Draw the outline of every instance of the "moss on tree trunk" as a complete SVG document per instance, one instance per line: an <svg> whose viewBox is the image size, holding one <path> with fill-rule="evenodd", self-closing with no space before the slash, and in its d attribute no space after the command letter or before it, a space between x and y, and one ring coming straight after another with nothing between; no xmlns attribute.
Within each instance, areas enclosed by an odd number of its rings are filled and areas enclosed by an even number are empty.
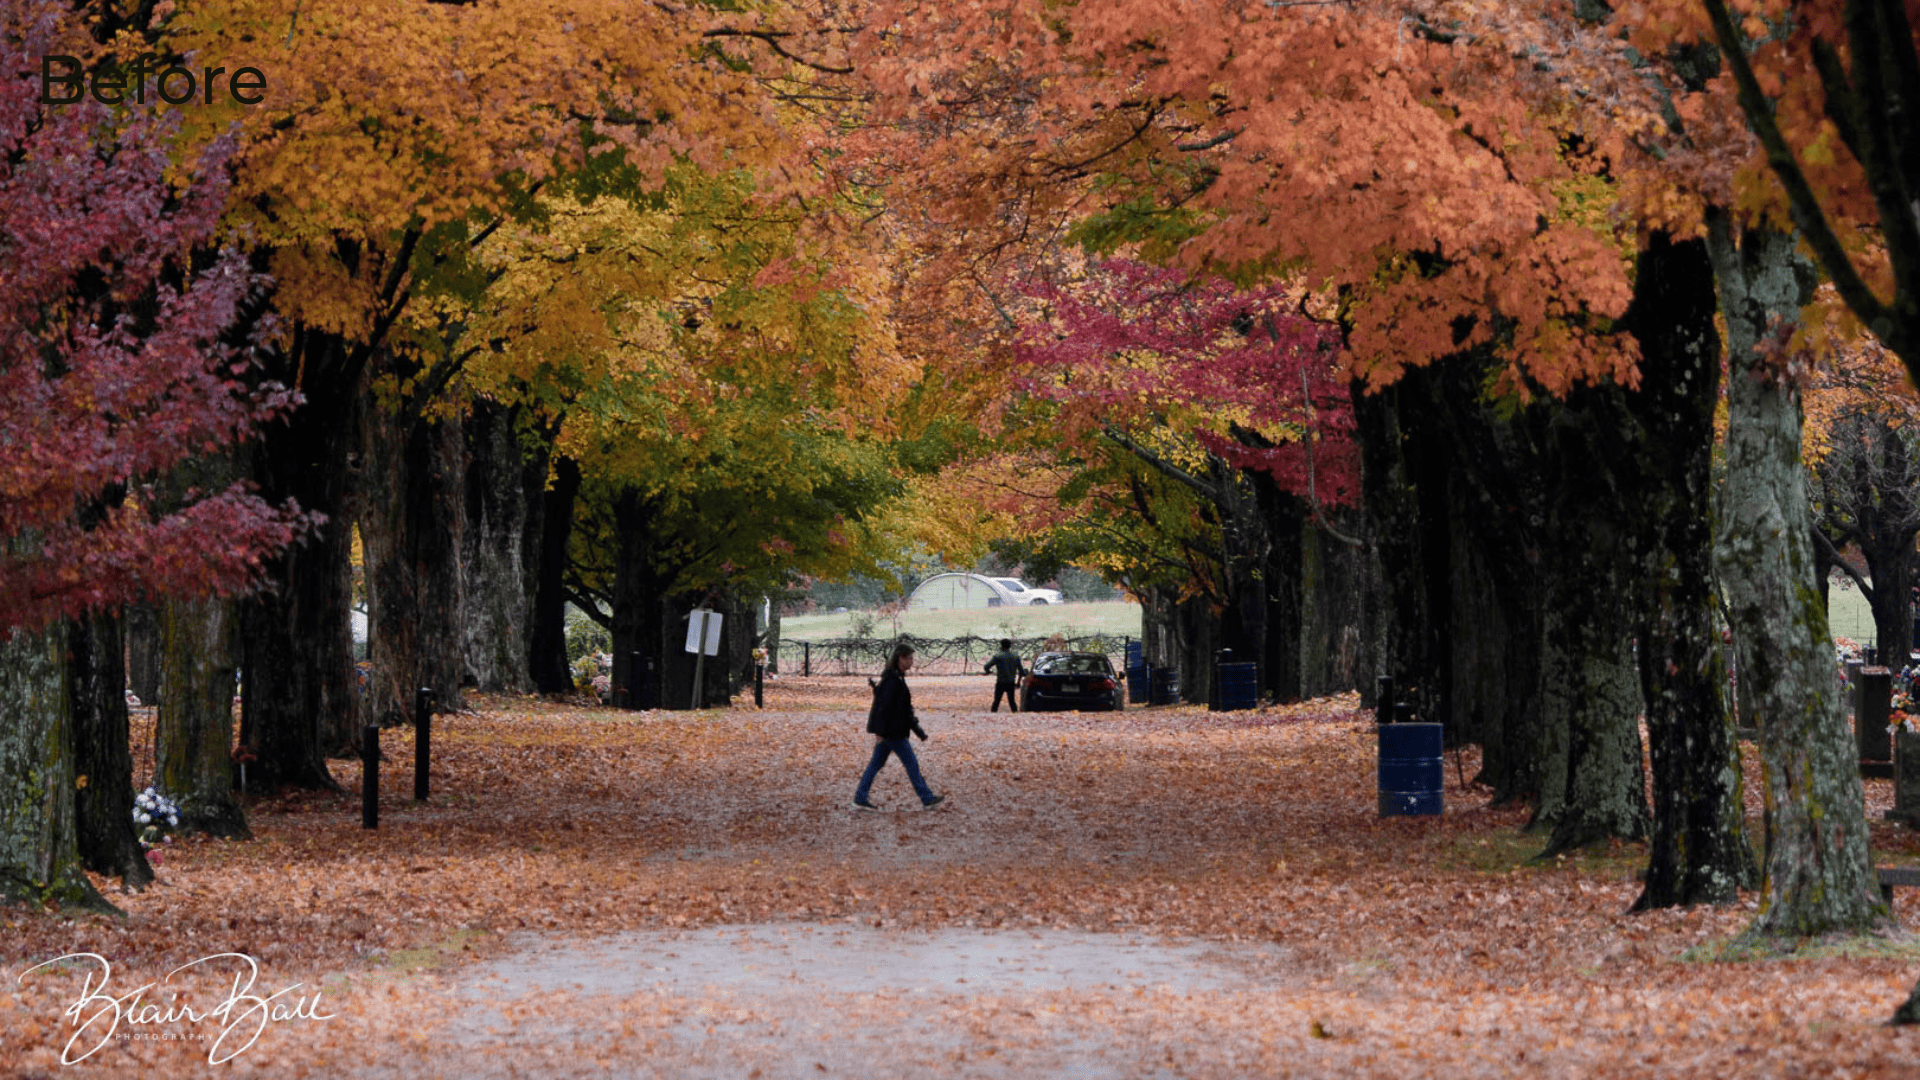
<svg viewBox="0 0 1920 1080"><path fill-rule="evenodd" d="M1735 247L1731 225L1721 216L1712 223L1710 245L1729 337L1727 480L1716 552L1736 633L1742 634L1759 727L1770 829L1760 910L1747 932L1754 937L1792 937L1878 927L1888 920L1872 870L1855 739L1839 706L1826 614L1815 583L1810 517L1800 459L1801 412L1796 388L1755 349L1777 321L1795 319L1811 282L1789 236L1750 229Z"/></svg>
<svg viewBox="0 0 1920 1080"><path fill-rule="evenodd" d="M163 603L160 614L163 675L156 730L156 787L175 800L181 811L180 829L221 837L244 838L251 835L234 789L232 751L232 698L235 679L237 614L232 601L212 599L201 601L174 600Z"/></svg>
<svg viewBox="0 0 1920 1080"><path fill-rule="evenodd" d="M1629 495L1640 510L1631 517L1651 527L1640 543L1639 677L1646 710L1654 805L1646 882L1635 909L1731 901L1758 881L1758 869L1744 830L1743 786L1736 738L1721 696L1725 672L1715 634L1710 459L1719 386L1720 342L1713 323L1717 306L1704 242L1675 243L1657 235L1640 257L1633 303L1624 321L1641 344L1641 387L1626 399L1644 434L1639 458L1644 478Z"/></svg>
<svg viewBox="0 0 1920 1080"><path fill-rule="evenodd" d="M0 724L0 898L115 912L82 872L77 843L75 798L76 781L71 750L71 706L65 661L67 635L64 623L39 632L16 629L0 645L0 713L7 721Z"/></svg>

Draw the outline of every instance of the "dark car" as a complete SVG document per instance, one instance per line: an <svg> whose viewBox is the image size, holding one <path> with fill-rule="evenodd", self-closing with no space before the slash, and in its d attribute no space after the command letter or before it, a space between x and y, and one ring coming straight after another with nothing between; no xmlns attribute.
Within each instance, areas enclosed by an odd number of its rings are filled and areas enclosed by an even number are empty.
<svg viewBox="0 0 1920 1080"><path fill-rule="evenodd" d="M1036 658L1024 682L1021 708L1025 711L1060 709L1100 710L1118 710L1124 706L1124 692L1107 657L1103 653L1046 653Z"/></svg>

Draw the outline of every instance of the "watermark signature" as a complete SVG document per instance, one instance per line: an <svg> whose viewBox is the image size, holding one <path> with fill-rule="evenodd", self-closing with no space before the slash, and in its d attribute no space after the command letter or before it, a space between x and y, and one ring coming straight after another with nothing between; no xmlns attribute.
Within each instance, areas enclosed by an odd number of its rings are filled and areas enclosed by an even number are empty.
<svg viewBox="0 0 1920 1080"><path fill-rule="evenodd" d="M260 965L244 953L218 953L178 966L157 982L150 982L116 996L106 991L112 975L111 963L96 953L72 953L29 967L18 977L21 984L35 972L62 964L80 969L83 978L78 996L64 1014L76 1028L63 1048L61 1062L70 1065L85 1060L115 1038L187 1038L173 1034L119 1033L123 1024L132 1029L147 1025L214 1022L220 1026L208 1049L208 1064L223 1064L252 1046L271 1022L331 1019L334 1014L321 1012L321 991L315 989L310 996L289 996L304 984L297 983L269 994L254 992ZM157 997L176 974L205 965L220 966L234 964L233 982L225 998L202 1008L180 1002L174 993L166 1004L146 1000L150 992Z"/></svg>

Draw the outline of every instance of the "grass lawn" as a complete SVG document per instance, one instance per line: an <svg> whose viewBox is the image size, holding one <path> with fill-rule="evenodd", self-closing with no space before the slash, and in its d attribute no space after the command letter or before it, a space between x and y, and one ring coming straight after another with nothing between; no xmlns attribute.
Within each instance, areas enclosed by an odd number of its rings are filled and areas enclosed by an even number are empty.
<svg viewBox="0 0 1920 1080"><path fill-rule="evenodd" d="M954 638L966 636L1032 638L1060 634L1071 637L1105 634L1113 636L1142 636L1141 605L1126 601L1104 601L1028 607L1007 607L929 612L903 612L897 617L878 612L848 612L782 617L780 633L781 639L818 642L856 636L885 637L906 633L925 638ZM857 634L856 620L863 617L872 619L871 630Z"/></svg>
<svg viewBox="0 0 1920 1080"><path fill-rule="evenodd" d="M1828 610L1830 634L1836 637L1844 636L1862 645L1873 643L1876 636L1871 610L1864 596L1850 580L1837 575L1829 587Z"/></svg>

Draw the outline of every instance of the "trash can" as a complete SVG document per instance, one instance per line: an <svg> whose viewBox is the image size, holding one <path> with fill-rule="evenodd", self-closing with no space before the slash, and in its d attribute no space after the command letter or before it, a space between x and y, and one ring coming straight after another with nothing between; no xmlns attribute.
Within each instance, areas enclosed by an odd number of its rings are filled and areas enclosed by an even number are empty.
<svg viewBox="0 0 1920 1080"><path fill-rule="evenodd" d="M1380 816L1404 816L1437 815L1443 812L1443 766L1444 724L1415 722L1378 725L1378 804Z"/></svg>
<svg viewBox="0 0 1920 1080"><path fill-rule="evenodd" d="M1179 673L1177 669L1167 668L1153 668L1150 672L1150 699L1152 705L1163 705L1178 704L1180 700L1181 690Z"/></svg>
<svg viewBox="0 0 1920 1080"><path fill-rule="evenodd" d="M1236 663L1226 663L1219 665L1219 683L1218 698L1220 711L1237 711L1258 708L1258 665L1252 662Z"/></svg>

